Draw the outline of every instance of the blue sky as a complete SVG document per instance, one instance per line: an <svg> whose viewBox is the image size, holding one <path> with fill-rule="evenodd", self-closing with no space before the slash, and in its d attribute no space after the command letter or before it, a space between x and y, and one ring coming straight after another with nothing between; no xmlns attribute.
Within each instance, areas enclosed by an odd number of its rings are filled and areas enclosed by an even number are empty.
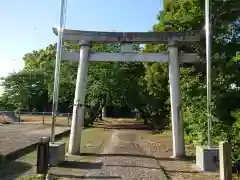
<svg viewBox="0 0 240 180"><path fill-rule="evenodd" d="M0 20L1 24L0 33L0 58L1 66L0 77L5 76L9 73L23 68L22 56L26 53L46 47L48 44L56 42L56 38L53 34L51 28L58 25L58 21L60 0L2 0L0 8ZM156 16L161 8L162 3L161 0L120 0L116 1L108 0L68 0L66 26L66 28L71 29L110 31L114 30L119 31L148 31L156 21Z"/></svg>

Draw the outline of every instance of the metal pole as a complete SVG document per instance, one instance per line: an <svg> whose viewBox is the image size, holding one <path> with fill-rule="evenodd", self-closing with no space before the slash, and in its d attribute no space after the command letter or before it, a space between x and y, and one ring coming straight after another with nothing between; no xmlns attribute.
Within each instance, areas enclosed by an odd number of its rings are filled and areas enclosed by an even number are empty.
<svg viewBox="0 0 240 180"><path fill-rule="evenodd" d="M22 110L19 109L18 121L20 125L21 121L21 114L20 116L21 112L20 111Z"/></svg>
<svg viewBox="0 0 240 180"><path fill-rule="evenodd" d="M52 116L51 135L51 143L54 143L55 139L55 127L56 115L58 107L58 100L59 86L59 82L60 64L61 58L62 42L63 30L64 26L65 8L65 4L66 6L65 0L61 0L60 9L60 15L59 22L60 20L58 31L57 49L56 54L55 68L54 79L54 86L53 95L52 112Z"/></svg>
<svg viewBox="0 0 240 180"><path fill-rule="evenodd" d="M45 117L44 116L44 111L43 114L43 125L44 123L45 118L44 120Z"/></svg>
<svg viewBox="0 0 240 180"><path fill-rule="evenodd" d="M69 126L70 114L68 111L67 122L68 120L68 126Z"/></svg>
<svg viewBox="0 0 240 180"><path fill-rule="evenodd" d="M210 0L205 0L205 24L206 42L206 55L207 81L207 110L208 128L208 147L211 148L212 146L212 125L211 106L211 34L211 16L210 12L211 4Z"/></svg>

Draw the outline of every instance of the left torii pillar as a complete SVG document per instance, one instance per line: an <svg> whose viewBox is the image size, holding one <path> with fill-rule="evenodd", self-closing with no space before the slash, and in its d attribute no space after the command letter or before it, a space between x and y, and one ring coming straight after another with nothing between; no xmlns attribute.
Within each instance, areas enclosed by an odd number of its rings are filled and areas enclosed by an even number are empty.
<svg viewBox="0 0 240 180"><path fill-rule="evenodd" d="M81 140L82 128L84 121L84 107L85 99L87 84L88 64L88 61L91 45L90 43L86 41L82 41L81 43L80 41L80 55L78 67L76 84L75 95L74 99L73 112L71 128L70 137L69 148L68 153L72 155L80 154L80 148Z"/></svg>

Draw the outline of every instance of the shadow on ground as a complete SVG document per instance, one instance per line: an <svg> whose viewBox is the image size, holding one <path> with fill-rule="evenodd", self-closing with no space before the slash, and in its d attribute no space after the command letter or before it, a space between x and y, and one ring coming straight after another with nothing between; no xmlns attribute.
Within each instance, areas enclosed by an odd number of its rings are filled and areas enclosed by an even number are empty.
<svg viewBox="0 0 240 180"><path fill-rule="evenodd" d="M96 163L86 162L70 161L65 161L58 166L60 167L74 169L101 169L101 168L103 164L101 163Z"/></svg>
<svg viewBox="0 0 240 180"><path fill-rule="evenodd" d="M120 165L112 164L108 164L103 166L113 167L117 167L130 168L139 168L144 169L157 170L161 170L161 168L152 167L144 166L130 165Z"/></svg>
<svg viewBox="0 0 240 180"><path fill-rule="evenodd" d="M142 124L115 124L117 125L112 125L104 128L109 129L116 129L120 130L118 129L131 130L151 130L149 126Z"/></svg>
<svg viewBox="0 0 240 180"><path fill-rule="evenodd" d="M21 177L21 175L32 168L32 165L27 163L21 162L14 161L6 163L5 163L0 166L0 179L3 180L11 180L15 179L19 177Z"/></svg>
<svg viewBox="0 0 240 180"><path fill-rule="evenodd" d="M58 174L51 174L55 177L60 178L64 178L73 179L71 178L76 179L112 179L110 180L117 179L123 179L119 176L82 176L74 175Z"/></svg>
<svg viewBox="0 0 240 180"><path fill-rule="evenodd" d="M103 165L106 166L114 167L118 167L129 168L127 167L132 168L140 168L144 169L157 170L162 170L162 168L151 167L145 166L128 165L118 165L112 164L114 165L109 164L107 165ZM199 171L183 171L175 170L177 171L169 170L166 172L174 172L189 173L194 173L198 174L196 173L202 173Z"/></svg>
<svg viewBox="0 0 240 180"><path fill-rule="evenodd" d="M109 121L103 122L98 122L98 126L97 124L96 128L103 128L107 130L115 129L120 130L137 130L146 131L150 131L154 134L158 134L164 132L166 129L166 127L154 127L148 124L148 125L143 123L136 120L120 120L118 121L113 122Z"/></svg>
<svg viewBox="0 0 240 180"><path fill-rule="evenodd" d="M110 156L115 157L115 156L126 157L131 157L135 158L133 157L140 158L148 158L157 160L170 161L176 161L175 159L168 157L170 158L157 157L145 155L135 154L103 154L87 153L81 153L82 156L89 156L104 157L112 157ZM179 161L191 161L195 160L195 156L187 156L180 159L176 159Z"/></svg>
<svg viewBox="0 0 240 180"><path fill-rule="evenodd" d="M175 170L177 171L173 170L175 171L171 170L167 170L167 172L174 173L186 173L193 174L191 173L196 174L200 174L203 172L199 171L189 171Z"/></svg>
<svg viewBox="0 0 240 180"><path fill-rule="evenodd" d="M120 120L122 121L117 121L112 123L106 122L99 122L97 126L98 127L108 129L115 129L122 130L120 129L127 130L151 130L150 126L148 125L146 125L140 122L131 120L132 121L126 121Z"/></svg>
<svg viewBox="0 0 240 180"><path fill-rule="evenodd" d="M121 179L121 177L111 176L87 176L83 175L86 174L89 170L96 169L101 169L103 165L103 163L93 162L89 162L69 161L65 161L59 165L58 168L62 168L59 170L53 170L51 173L52 176L57 178L76 179ZM84 171L81 171L82 170Z"/></svg>

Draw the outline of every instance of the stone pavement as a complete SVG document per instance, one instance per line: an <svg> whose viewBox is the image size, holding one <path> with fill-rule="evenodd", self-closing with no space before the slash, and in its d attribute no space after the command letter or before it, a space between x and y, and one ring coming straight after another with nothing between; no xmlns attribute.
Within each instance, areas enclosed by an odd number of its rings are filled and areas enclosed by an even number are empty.
<svg viewBox="0 0 240 180"><path fill-rule="evenodd" d="M8 124L0 125L0 154L3 155L7 155L31 145L38 142L39 139L43 136L50 136L50 131L51 127L49 123L44 125L39 123L38 124L30 123L25 123L23 124ZM70 129L69 128L68 126L56 126L55 132L58 134L66 131Z"/></svg>
<svg viewBox="0 0 240 180"><path fill-rule="evenodd" d="M160 167L157 161L154 157L148 156L146 151L143 150L144 149L146 150L146 148L141 147L140 139L138 139L137 132L136 130L115 130L113 133L111 138L105 148L101 157L97 159L97 163L102 163L101 169L91 169L83 179L113 179L136 180L134 179L143 180L165 180L167 179L163 171Z"/></svg>

